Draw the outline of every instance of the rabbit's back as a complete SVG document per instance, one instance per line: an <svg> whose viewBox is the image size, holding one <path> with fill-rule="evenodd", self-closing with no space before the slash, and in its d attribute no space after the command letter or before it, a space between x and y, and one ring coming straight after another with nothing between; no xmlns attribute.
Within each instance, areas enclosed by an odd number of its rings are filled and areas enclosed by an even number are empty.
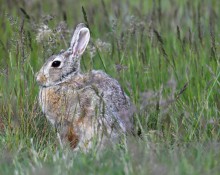
<svg viewBox="0 0 220 175"><path fill-rule="evenodd" d="M120 125L124 131L131 130L132 130L133 123L132 106L129 98L123 90L117 80L114 79L104 72L99 70L92 70L90 73L85 76L87 80L85 84L87 87L88 85L97 90L97 92L99 95L104 101L109 113L106 118L112 119L110 118L115 118Z"/></svg>

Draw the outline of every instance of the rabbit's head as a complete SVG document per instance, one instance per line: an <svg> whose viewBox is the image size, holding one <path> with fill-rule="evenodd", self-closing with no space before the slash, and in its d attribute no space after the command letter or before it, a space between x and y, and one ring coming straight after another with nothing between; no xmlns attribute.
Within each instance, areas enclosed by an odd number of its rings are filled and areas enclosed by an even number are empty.
<svg viewBox="0 0 220 175"><path fill-rule="evenodd" d="M51 56L36 75L36 79L39 85L45 87L57 84L62 81L66 78L70 76L78 74L80 70L80 58L81 56L85 50L90 38L90 32L88 28L83 23L79 23L81 24L78 24L75 30L71 41L70 48L65 51L63 51L56 55Z"/></svg>

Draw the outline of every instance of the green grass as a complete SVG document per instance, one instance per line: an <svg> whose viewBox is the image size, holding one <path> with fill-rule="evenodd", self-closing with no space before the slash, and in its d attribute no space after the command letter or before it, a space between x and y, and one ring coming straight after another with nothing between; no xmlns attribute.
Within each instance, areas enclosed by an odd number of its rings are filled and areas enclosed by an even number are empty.
<svg viewBox="0 0 220 175"><path fill-rule="evenodd" d="M216 0L208 1L190 1L182 0L177 2L169 0L145 1L118 1L102 0L78 1L74 3L69 0L63 1L28 1L29 3L6 1L0 0L0 66L0 174L156 174L219 174L220 154L220 69L220 34L220 1ZM38 89L34 75L41 67L44 62L51 54L67 48L75 25L80 22L84 22L89 25L92 37L90 45L82 59L81 67L84 72L94 69L102 69L118 80L132 100L136 108L135 115L135 129L137 133L141 133L141 137L125 137L121 143L112 148L108 148L100 155L93 151L87 154L79 152L75 153L67 148L61 149L56 138L56 133L42 113L38 105L37 99ZM40 35L39 29L43 23L51 30L48 34ZM67 26L63 25L63 30L59 31L59 25L62 20ZM52 20L48 20L48 15L52 16ZM82 6L86 12L83 15Z"/></svg>

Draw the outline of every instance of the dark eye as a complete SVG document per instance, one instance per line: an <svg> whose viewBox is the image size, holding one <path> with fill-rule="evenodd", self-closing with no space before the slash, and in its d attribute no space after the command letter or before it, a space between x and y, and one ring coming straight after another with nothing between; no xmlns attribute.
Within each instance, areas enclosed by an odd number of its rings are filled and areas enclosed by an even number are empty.
<svg viewBox="0 0 220 175"><path fill-rule="evenodd" d="M60 61L55 61L52 63L52 67L59 67L61 63Z"/></svg>

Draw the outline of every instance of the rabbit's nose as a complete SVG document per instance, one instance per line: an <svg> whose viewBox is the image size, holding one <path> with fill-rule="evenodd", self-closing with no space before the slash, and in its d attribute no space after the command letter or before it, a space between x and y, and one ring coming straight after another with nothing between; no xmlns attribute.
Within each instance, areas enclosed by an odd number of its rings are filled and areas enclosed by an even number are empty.
<svg viewBox="0 0 220 175"><path fill-rule="evenodd" d="M36 81L39 86L40 83L40 79L38 78L36 78Z"/></svg>
<svg viewBox="0 0 220 175"><path fill-rule="evenodd" d="M38 71L35 75L36 79L36 82L40 85L44 84L46 81L46 77L40 73Z"/></svg>
<svg viewBox="0 0 220 175"><path fill-rule="evenodd" d="M35 74L35 78L37 82L40 80L39 76L39 72L38 72L36 73Z"/></svg>

